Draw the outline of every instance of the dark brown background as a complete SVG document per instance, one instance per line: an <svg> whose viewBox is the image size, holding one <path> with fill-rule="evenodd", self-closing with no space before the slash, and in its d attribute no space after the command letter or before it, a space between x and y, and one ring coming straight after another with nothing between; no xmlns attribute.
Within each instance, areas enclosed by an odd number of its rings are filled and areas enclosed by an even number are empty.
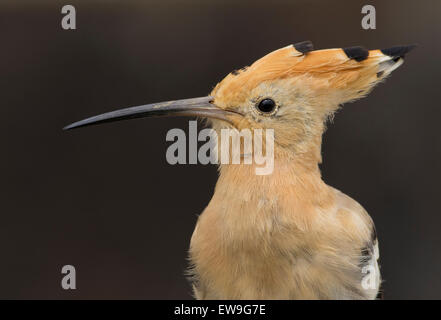
<svg viewBox="0 0 441 320"><path fill-rule="evenodd" d="M0 298L121 298L150 299L191 298L189 286L184 276L187 248L197 218L209 201L217 178L216 167L199 165L169 166L165 160L167 130L176 127L187 129L187 119L144 119L68 132L60 130L64 125L85 117L117 108L172 99L205 95L231 70L248 64L276 48L309 39L319 48L363 45L369 48L382 48L400 44L418 43L419 47L409 55L405 64L367 98L344 107L324 136L322 171L325 181L356 199L368 210L377 225L386 298L441 298L440 133L440 68L441 1L254 1L21 1L3 0L0 5L0 86L1 90L0 127L1 149ZM77 31L64 31L61 27L61 6L72 3L77 8ZM77 269L77 291L61 290L61 266L72 263ZM377 8L377 30L367 31L361 28L361 6L370 3Z"/></svg>

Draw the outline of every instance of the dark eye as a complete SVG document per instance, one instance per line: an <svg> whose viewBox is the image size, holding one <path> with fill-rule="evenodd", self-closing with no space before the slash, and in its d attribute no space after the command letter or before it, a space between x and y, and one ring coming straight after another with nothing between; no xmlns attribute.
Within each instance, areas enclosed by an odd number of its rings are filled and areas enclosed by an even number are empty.
<svg viewBox="0 0 441 320"><path fill-rule="evenodd" d="M269 98L264 98L266 99L261 100L256 106L258 110L259 111L264 114L269 114L273 113L276 109L276 105L275 101Z"/></svg>

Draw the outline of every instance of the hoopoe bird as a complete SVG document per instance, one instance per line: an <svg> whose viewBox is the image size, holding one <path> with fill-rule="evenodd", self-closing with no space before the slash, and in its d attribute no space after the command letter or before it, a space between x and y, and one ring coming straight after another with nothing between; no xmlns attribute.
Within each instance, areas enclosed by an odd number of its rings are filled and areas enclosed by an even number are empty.
<svg viewBox="0 0 441 320"><path fill-rule="evenodd" d="M71 124L66 129L126 119L155 116L194 116L207 118L216 132L226 128L243 129L274 129L274 171L267 175L255 175L254 164L219 164L219 176L213 197L199 218L192 237L189 251L191 266L189 271L195 297L199 299L375 299L380 291L381 278L377 260L379 256L377 238L373 221L361 205L340 191L328 185L322 180L319 165L321 161L321 142L326 122L342 104L366 96L376 84L382 81L403 62L403 57L414 46L402 46L379 50L367 50L361 47L314 50L311 42L305 41L272 52L247 67L232 72L221 81L207 97L179 100L122 109L93 117Z"/></svg>

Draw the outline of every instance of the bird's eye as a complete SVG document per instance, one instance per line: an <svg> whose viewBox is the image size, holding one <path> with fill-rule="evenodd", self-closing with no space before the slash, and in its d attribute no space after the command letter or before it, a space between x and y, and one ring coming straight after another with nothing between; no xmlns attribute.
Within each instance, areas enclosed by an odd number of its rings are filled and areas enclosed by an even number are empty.
<svg viewBox="0 0 441 320"><path fill-rule="evenodd" d="M259 112L266 115L270 115L275 113L277 106L274 100L273 100L269 98L266 98L257 103L256 107Z"/></svg>

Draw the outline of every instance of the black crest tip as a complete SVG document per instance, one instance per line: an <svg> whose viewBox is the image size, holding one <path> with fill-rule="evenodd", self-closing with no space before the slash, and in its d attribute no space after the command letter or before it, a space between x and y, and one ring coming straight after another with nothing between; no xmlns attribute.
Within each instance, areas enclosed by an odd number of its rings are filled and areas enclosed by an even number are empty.
<svg viewBox="0 0 441 320"><path fill-rule="evenodd" d="M309 41L305 41L294 44L293 45L295 49L303 54L305 54L308 52L313 51L313 46L312 42L308 40Z"/></svg>
<svg viewBox="0 0 441 320"><path fill-rule="evenodd" d="M231 74L235 76L239 75L241 72L245 72L248 68L248 66L246 66L240 69L237 69L232 71Z"/></svg>
<svg viewBox="0 0 441 320"><path fill-rule="evenodd" d="M416 46L414 43L413 45L403 46L397 46L385 49L382 49L381 52L386 55L393 57L404 57L405 55L406 54L416 47Z"/></svg>
<svg viewBox="0 0 441 320"><path fill-rule="evenodd" d="M362 47L358 46L354 46L354 47L343 48L343 50L349 59L354 59L359 62L365 60L369 55L369 51Z"/></svg>

